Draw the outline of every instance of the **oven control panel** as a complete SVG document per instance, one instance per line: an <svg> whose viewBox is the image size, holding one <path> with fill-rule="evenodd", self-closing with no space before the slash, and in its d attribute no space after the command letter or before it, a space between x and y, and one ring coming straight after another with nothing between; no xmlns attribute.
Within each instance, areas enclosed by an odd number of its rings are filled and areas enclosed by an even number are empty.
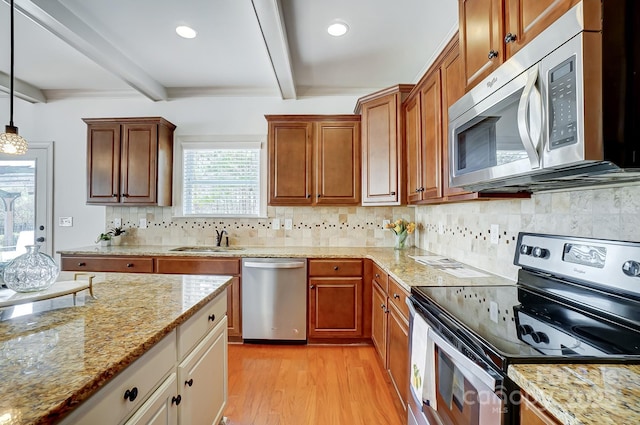
<svg viewBox="0 0 640 425"><path fill-rule="evenodd" d="M524 233L519 233L514 263L525 269L536 271L592 286L615 292L640 296L640 243L564 236Z"/></svg>

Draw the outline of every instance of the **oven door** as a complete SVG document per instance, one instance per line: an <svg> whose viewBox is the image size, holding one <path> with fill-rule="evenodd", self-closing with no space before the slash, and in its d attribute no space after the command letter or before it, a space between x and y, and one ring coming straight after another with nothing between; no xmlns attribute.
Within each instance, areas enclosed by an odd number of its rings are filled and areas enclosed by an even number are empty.
<svg viewBox="0 0 640 425"><path fill-rule="evenodd" d="M504 405L500 395L502 391L503 381L497 372L483 368L478 363L464 354L442 336L439 331L445 324L427 311L414 304L410 297L407 301L410 311L411 395L408 408L408 424L415 425L505 425ZM416 370L423 370L420 376L421 385L416 388ZM425 342L420 341L424 336L425 326L427 330ZM469 349L465 348L466 353L472 353Z"/></svg>

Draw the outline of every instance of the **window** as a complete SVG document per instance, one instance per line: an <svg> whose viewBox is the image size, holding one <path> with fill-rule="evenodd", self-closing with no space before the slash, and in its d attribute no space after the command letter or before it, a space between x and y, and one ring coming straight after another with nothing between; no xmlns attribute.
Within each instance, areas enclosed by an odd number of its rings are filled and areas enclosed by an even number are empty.
<svg viewBox="0 0 640 425"><path fill-rule="evenodd" d="M245 137L242 141L234 141L235 138L226 137L223 141L211 141L212 138L200 138L204 141L187 141L183 139L179 145L177 162L179 171L176 181L176 190L180 195L176 203L175 215L183 216L257 217L266 215L266 191L264 173L265 153L261 142L247 142Z"/></svg>

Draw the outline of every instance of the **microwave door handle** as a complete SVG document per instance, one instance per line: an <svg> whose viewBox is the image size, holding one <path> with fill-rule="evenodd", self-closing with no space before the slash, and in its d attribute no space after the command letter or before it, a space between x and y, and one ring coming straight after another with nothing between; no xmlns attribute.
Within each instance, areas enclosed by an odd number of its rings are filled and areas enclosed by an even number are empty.
<svg viewBox="0 0 640 425"><path fill-rule="evenodd" d="M536 106L541 109L540 96L535 84L538 78L538 65L536 65L529 70L525 87L520 99L517 115L517 123L519 132L532 169L536 169L540 168L540 158L537 150L538 140L534 141L531 135L529 116L530 101L534 95L538 101ZM539 115L542 116L541 112Z"/></svg>

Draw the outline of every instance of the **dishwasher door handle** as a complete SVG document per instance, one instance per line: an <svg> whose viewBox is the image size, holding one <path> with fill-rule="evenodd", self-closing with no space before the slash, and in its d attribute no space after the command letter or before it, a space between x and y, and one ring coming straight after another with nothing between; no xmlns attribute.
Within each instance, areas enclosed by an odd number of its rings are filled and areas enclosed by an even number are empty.
<svg viewBox="0 0 640 425"><path fill-rule="evenodd" d="M293 262L275 262L271 263L267 262L244 262L242 266L249 268L272 269L289 269L302 268L306 265L304 261L297 261Z"/></svg>

